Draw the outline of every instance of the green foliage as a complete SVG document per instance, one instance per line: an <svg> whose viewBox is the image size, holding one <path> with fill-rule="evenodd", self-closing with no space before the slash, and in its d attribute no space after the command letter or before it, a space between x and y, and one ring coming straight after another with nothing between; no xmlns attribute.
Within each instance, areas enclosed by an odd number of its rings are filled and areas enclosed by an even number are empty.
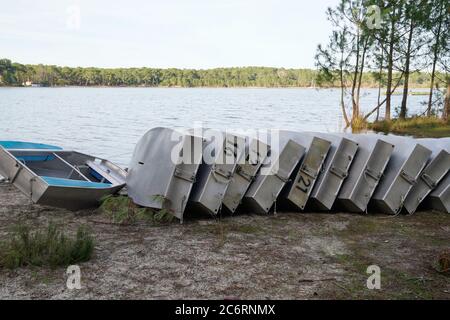
<svg viewBox="0 0 450 320"><path fill-rule="evenodd" d="M161 224L173 222L174 217L169 210L164 209L158 210L153 210L149 208L142 208L135 205L131 200L131 199L125 196L108 196L102 199L102 203L100 209L102 213L106 215L115 224L128 225L143 222L154 224Z"/></svg>
<svg viewBox="0 0 450 320"><path fill-rule="evenodd" d="M12 64L10 60L6 59L0 59L0 86L1 84L10 85L15 84L17 80L16 77L16 65Z"/></svg>
<svg viewBox="0 0 450 320"><path fill-rule="evenodd" d="M450 25L450 15L448 15L448 0L418 1L397 0L393 1L375 0L340 0L336 5L327 9L326 13L332 27L328 44L318 46L316 56L316 64L318 68L317 80L320 85L337 86L341 88L341 108L347 125L349 125L347 110L351 108L351 125L360 115L360 87L378 87L387 94L385 99L380 99L366 118L384 105L386 110L385 117L389 120L391 116L392 103L391 95L398 88L403 87L401 107L398 111L400 117L405 118L407 113L409 87L423 88L446 87L446 80L449 70L450 47L448 45L448 29ZM442 103L442 96L434 100L430 92L427 104L427 115L431 116L433 108ZM345 106L343 95L351 98L351 106Z"/></svg>
<svg viewBox="0 0 450 320"><path fill-rule="evenodd" d="M100 208L103 213L110 218L113 223L118 224L127 224L132 220L133 216L131 215L130 202L129 198L124 196L116 196L118 197L111 196L107 196L101 200L101 204Z"/></svg>
<svg viewBox="0 0 450 320"><path fill-rule="evenodd" d="M287 87L334 86L339 86L339 81L330 81L336 77L335 70L329 69L326 75L323 70L319 73L310 69L293 69L262 67L221 68L204 70L184 69L131 68L106 69L102 68L79 68L61 67L49 65L21 65L6 59L0 59L0 75L4 74L0 85L21 85L27 81L46 86L123 86L158 87ZM369 87L375 87L377 82L371 73L364 73L362 77L362 85ZM420 79L423 86L427 85L427 77L424 73ZM416 83L416 79L412 79L412 84Z"/></svg>
<svg viewBox="0 0 450 320"><path fill-rule="evenodd" d="M48 266L52 267L65 266L90 260L94 249L94 240L87 228L83 226L79 227L74 238L68 236L55 224L50 222L47 228L43 230L39 229L35 230L28 224L19 224L14 228L11 239L0 243L0 268L7 268L12 269L25 266Z"/></svg>

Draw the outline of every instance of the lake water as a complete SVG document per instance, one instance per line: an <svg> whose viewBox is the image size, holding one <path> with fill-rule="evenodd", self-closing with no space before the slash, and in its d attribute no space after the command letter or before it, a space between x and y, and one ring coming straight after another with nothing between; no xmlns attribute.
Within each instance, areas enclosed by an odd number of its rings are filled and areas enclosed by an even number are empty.
<svg viewBox="0 0 450 320"><path fill-rule="evenodd" d="M212 127L221 129L276 128L311 131L338 132L343 130L343 121L339 106L339 89L271 89L185 88L88 88L68 87L66 88L0 88L0 140L22 140L54 144L109 159L123 166L127 166L135 145L141 136L149 129L156 126L187 127L202 124L207 127ZM377 89L366 89L362 96L362 110L367 111L376 106L377 96ZM409 103L412 113L425 108L419 103L427 98L423 96L409 96ZM401 103L401 96L393 96L393 109Z"/></svg>

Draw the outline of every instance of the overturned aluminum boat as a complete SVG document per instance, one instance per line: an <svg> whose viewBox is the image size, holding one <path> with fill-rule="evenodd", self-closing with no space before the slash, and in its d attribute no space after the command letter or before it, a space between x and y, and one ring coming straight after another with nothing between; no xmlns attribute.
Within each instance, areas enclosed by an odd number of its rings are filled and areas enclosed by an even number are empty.
<svg viewBox="0 0 450 320"><path fill-rule="evenodd" d="M443 138L441 139L419 139L416 141L433 151L432 152L429 162L418 178L416 183L411 190L405 200L404 205L405 211L410 214L414 213L423 201L440 183L448 173L450 170L450 138ZM439 192L432 197L438 198L429 204L436 203L437 205L434 209L441 209L445 208L445 197L441 197L443 201L440 201ZM448 194L446 199L450 202L450 194ZM447 206L447 213L448 211L448 204Z"/></svg>
<svg viewBox="0 0 450 320"><path fill-rule="evenodd" d="M358 149L358 143L350 139L332 134L320 133L313 133L317 136L331 142L331 147L323 167L322 173L320 174L310 195L310 202L312 208L320 210L331 210L342 185L347 177L350 167Z"/></svg>
<svg viewBox="0 0 450 320"><path fill-rule="evenodd" d="M280 193L289 180L291 176L305 154L306 150L305 147L291 139L287 138L287 134L279 137L271 136L271 147L270 154L262 166L259 173L251 185L244 197L243 203L248 209L258 213L268 213L273 206L276 205L276 201ZM278 140L273 143L272 139Z"/></svg>
<svg viewBox="0 0 450 320"><path fill-rule="evenodd" d="M381 178L393 151L394 145L383 140L379 137L374 135L360 134L340 134L345 137L357 142L359 146L355 157L352 162L348 176L345 180L339 192L336 203L345 209L351 212L365 212L369 202Z"/></svg>
<svg viewBox="0 0 450 320"><path fill-rule="evenodd" d="M445 177L441 180L433 191L429 195L425 200L425 208L429 208L443 212L450 213L450 172L448 172ZM450 144L450 138L441 138L438 143L442 144L443 143L447 151Z"/></svg>
<svg viewBox="0 0 450 320"><path fill-rule="evenodd" d="M306 148L306 152L303 158L292 174L289 181L286 185L280 196L280 204L286 208L291 208L295 210L302 210L304 209L318 177L320 173L331 145L330 141L323 139L312 133L305 132L279 131L280 139L291 139L298 143Z"/></svg>
<svg viewBox="0 0 450 320"><path fill-rule="evenodd" d="M29 146L17 144L16 148L5 145L8 149L0 146L0 174L21 191L32 199L34 203L64 208L71 210L78 210L97 206L103 197L117 192L125 186L126 172L116 165L108 161L74 151L68 151L42 145ZM28 149L36 147L39 149Z"/></svg>
<svg viewBox="0 0 450 320"><path fill-rule="evenodd" d="M202 160L196 177L196 181L192 190L189 200L189 208L204 213L214 215L218 214L220 210L228 188L235 174L239 162L244 155L245 151L245 138L240 136L215 130L209 129L201 132L204 141L203 145ZM189 131L195 133L195 129Z"/></svg>
<svg viewBox="0 0 450 320"><path fill-rule="evenodd" d="M128 195L136 204L151 208L168 210L176 217L182 221L184 212L201 162L203 141L201 137L188 134L184 132L167 128L158 127L150 130L140 139L135 148L129 168L127 178Z"/></svg>
<svg viewBox="0 0 450 320"><path fill-rule="evenodd" d="M428 206L435 210L447 213L450 213L450 171L445 177L439 184L435 189L435 190L431 192L426 201Z"/></svg>
<svg viewBox="0 0 450 320"><path fill-rule="evenodd" d="M268 155L270 149L269 146L256 138L247 138L246 147L245 157L238 163L235 174L229 185L223 200L223 205L229 212L234 213L242 201L244 196L257 174L261 166Z"/></svg>
<svg viewBox="0 0 450 320"><path fill-rule="evenodd" d="M418 143L416 139L396 136L388 135L382 137L383 140L393 144L395 146L387 166L379 183L372 197L372 203L376 209L384 213L393 214L398 214L403 207L404 201L412 187L416 184L417 178L426 165L431 154L431 150ZM375 140L377 135L373 135Z"/></svg>

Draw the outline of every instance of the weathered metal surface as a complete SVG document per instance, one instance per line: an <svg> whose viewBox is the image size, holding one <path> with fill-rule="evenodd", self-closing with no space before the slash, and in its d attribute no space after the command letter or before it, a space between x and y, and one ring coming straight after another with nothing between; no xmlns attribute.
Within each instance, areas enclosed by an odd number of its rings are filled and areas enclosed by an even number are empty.
<svg viewBox="0 0 450 320"><path fill-rule="evenodd" d="M296 210L302 210L304 209L317 179L320 173L331 145L330 141L321 138L312 133L304 132L280 131L279 133L280 137L285 137L293 140L306 148L306 154L294 171L289 182L287 184L280 197L280 202Z"/></svg>
<svg viewBox="0 0 450 320"><path fill-rule="evenodd" d="M428 196L425 201L425 208L429 208L444 212L449 213L450 209L450 172L448 172L445 177L441 180L433 191ZM450 142L450 138L442 138L440 139L435 139L436 144L444 148L449 152Z"/></svg>
<svg viewBox="0 0 450 320"><path fill-rule="evenodd" d="M216 215L220 209L227 190L230 183L235 174L239 162L245 151L245 139L240 136L223 132L213 131L215 138L210 140L209 137L204 136L203 159L197 174L196 182L189 199L189 204L191 208L211 214ZM211 155L212 161L205 161L205 155ZM222 140L217 141L220 135Z"/></svg>
<svg viewBox="0 0 450 320"><path fill-rule="evenodd" d="M433 191L428 195L427 200L428 206L436 210L443 212L450 213L450 172L445 177Z"/></svg>
<svg viewBox="0 0 450 320"><path fill-rule="evenodd" d="M307 204L314 210L331 210L335 205L352 212L365 212L370 203L375 210L397 215L403 207L408 214L414 212L421 206L447 212L450 208L450 138L434 139L416 139L404 137L369 134L334 134L280 130L237 132L232 134L211 129L191 129L183 131L166 128L154 128L145 134L136 146L128 173L106 160L53 146L15 141L0 141L0 174L37 203L77 210L97 205L102 197L118 191L128 183L128 194L136 204L159 209L167 209L175 216L182 220L187 207L213 215L217 214L222 206L232 213L236 211L242 202L243 208L257 213L267 213L273 208L303 210Z"/></svg>
<svg viewBox="0 0 450 320"><path fill-rule="evenodd" d="M260 168L267 156L269 151L269 146L266 144L255 138L249 138L248 140L250 141L246 147L245 157L241 159L236 169L236 172L229 185L223 200L224 207L232 213L235 212L242 200L250 185L254 180Z"/></svg>
<svg viewBox="0 0 450 320"><path fill-rule="evenodd" d="M170 210L181 221L201 162L203 141L201 137L187 134L183 132L167 128L154 128L147 132L136 145L129 168L127 179L128 194L136 204L147 207Z"/></svg>
<svg viewBox="0 0 450 320"><path fill-rule="evenodd" d="M310 195L311 204L314 209L323 210L331 210L341 187L347 177L352 162L357 152L358 147L358 143L347 138L331 134L321 133L313 133L319 137L325 139L331 142L331 146L324 164L322 172L319 176Z"/></svg>
<svg viewBox="0 0 450 320"><path fill-rule="evenodd" d="M435 189L450 170L450 139L418 139L417 142L432 150L429 162L418 178L416 183L412 188L405 200L404 205L405 211L410 214L414 213L422 202L433 189Z"/></svg>
<svg viewBox="0 0 450 320"><path fill-rule="evenodd" d="M373 195L372 200L375 208L383 213L396 214L403 208L403 204L410 190L414 186L421 171L425 168L432 151L417 143L414 139L389 135L383 136L383 140L396 145L379 184Z"/></svg>
<svg viewBox="0 0 450 320"><path fill-rule="evenodd" d="M345 137L358 143L358 150L352 162L348 176L341 187L337 199L337 204L343 207L350 212L365 212L372 195L380 180L394 149L394 145L385 141L378 137L372 135L358 134L342 134L341 136Z"/></svg>
<svg viewBox="0 0 450 320"><path fill-rule="evenodd" d="M283 188L289 180L294 170L304 155L306 150L303 146L290 139L280 139L278 143L272 143L270 154L267 158L265 163L262 165L260 174L258 174L245 195L243 202L248 209L257 213L268 213L272 207L276 202L278 196Z"/></svg>
<svg viewBox="0 0 450 320"><path fill-rule="evenodd" d="M117 166L108 161L74 151L63 150L29 150L23 149L17 150L0 148L0 174L34 202L39 204L59 207L71 210L78 210L93 207L98 205L102 197L115 193L124 187L126 172Z"/></svg>

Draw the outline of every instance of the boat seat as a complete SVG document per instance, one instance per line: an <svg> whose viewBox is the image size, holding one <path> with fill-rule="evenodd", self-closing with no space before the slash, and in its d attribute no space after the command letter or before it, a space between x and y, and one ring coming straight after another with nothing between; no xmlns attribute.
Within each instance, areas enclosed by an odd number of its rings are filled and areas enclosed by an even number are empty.
<svg viewBox="0 0 450 320"><path fill-rule="evenodd" d="M40 176L47 184L51 186L66 187L71 187L92 188L110 188L111 184L107 183L89 182L91 181L76 180L61 178L52 177L44 176Z"/></svg>
<svg viewBox="0 0 450 320"><path fill-rule="evenodd" d="M25 164L28 162L41 162L50 161L54 159L55 157L51 155L29 155L25 156L17 156L16 158L21 162L24 164Z"/></svg>
<svg viewBox="0 0 450 320"><path fill-rule="evenodd" d="M93 161L88 160L87 162L86 160L86 165L91 169L93 170L92 175L99 180L102 181L108 182L112 184L122 184L123 182L119 180L111 174L111 170L107 167L101 164L102 163L97 163Z"/></svg>

